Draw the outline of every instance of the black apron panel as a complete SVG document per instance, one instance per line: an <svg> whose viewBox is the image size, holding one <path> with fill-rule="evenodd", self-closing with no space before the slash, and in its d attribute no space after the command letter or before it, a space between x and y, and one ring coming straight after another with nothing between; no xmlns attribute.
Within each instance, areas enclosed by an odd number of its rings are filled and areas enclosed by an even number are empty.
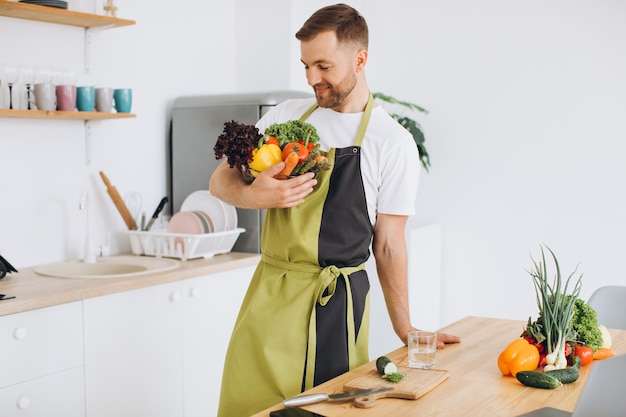
<svg viewBox="0 0 626 417"><path fill-rule="evenodd" d="M370 286L367 273L364 269L363 271L358 271L350 275L349 278L352 294L355 328L355 337L358 337L365 309L365 305L368 294L369 294Z"/></svg>
<svg viewBox="0 0 626 417"><path fill-rule="evenodd" d="M319 265L323 267L334 265L338 267L355 266L364 263L369 257L369 248L373 232L367 211L367 206L360 168L360 147L355 146L346 148L336 149L335 159L328 192L322 216L318 246L318 255Z"/></svg>
<svg viewBox="0 0 626 417"><path fill-rule="evenodd" d="M346 288L344 278L338 278L334 295L325 306L316 304L316 330L317 334L316 351L316 360L314 378L314 385L316 386L348 371L349 363L347 348L347 327L345 318L347 317ZM352 295L355 326L355 337L358 337L359 331L363 317L366 300L370 285L365 271L359 271L350 275L349 279Z"/></svg>

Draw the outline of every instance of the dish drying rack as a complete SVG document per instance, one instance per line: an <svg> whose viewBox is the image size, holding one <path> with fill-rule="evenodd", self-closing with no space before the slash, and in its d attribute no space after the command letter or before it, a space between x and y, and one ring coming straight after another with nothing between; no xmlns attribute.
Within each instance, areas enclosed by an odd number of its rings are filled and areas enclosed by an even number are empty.
<svg viewBox="0 0 626 417"><path fill-rule="evenodd" d="M226 231L202 234L187 234L152 231L128 231L130 239L131 249L133 254L160 257L176 258L185 261L189 259L202 258L210 258L218 254L227 253L231 251L239 235L246 230L240 227L235 229Z"/></svg>

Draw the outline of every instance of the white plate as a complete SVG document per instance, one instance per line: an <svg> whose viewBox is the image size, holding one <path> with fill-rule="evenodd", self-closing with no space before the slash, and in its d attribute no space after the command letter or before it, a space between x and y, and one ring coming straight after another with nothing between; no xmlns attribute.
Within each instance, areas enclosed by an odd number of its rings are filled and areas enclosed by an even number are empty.
<svg viewBox="0 0 626 417"><path fill-rule="evenodd" d="M227 217L226 210L222 202L210 194L209 190L200 190L192 193L184 200L179 211L192 211L197 210L204 211L213 220L214 232L227 231Z"/></svg>
<svg viewBox="0 0 626 417"><path fill-rule="evenodd" d="M220 200L224 208L226 216L226 230L233 230L237 228L238 219L237 214L237 212L235 207L224 202Z"/></svg>

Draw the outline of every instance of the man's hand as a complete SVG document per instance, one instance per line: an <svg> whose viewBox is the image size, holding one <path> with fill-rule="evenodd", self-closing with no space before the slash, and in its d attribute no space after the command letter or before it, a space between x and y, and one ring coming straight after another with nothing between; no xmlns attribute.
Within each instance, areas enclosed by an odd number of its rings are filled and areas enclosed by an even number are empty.
<svg viewBox="0 0 626 417"><path fill-rule="evenodd" d="M251 184L245 184L241 173L236 169L230 168L225 160L214 172L210 180L209 189L214 196L227 203L236 207L251 209L280 208L294 207L304 202L304 198L313 191L313 187L317 184L313 173L308 173L286 180L280 180L273 177L284 168L284 162L279 163L261 172Z"/></svg>
<svg viewBox="0 0 626 417"><path fill-rule="evenodd" d="M317 183L313 173L308 173L285 180L281 180L274 178L284 167L284 161L271 167L260 173L252 183L247 188L245 192L250 200L254 200L258 208L286 208L296 206L304 202L304 198L313 191L313 188Z"/></svg>
<svg viewBox="0 0 626 417"><path fill-rule="evenodd" d="M461 339L457 336L452 335L444 333L441 333L437 332L437 348L441 349L445 347L445 344L460 343Z"/></svg>

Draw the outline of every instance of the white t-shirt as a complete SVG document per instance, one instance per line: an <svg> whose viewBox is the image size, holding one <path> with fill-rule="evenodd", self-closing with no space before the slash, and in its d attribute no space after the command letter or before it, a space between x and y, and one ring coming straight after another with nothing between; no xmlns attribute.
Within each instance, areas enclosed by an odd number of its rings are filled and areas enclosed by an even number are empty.
<svg viewBox="0 0 626 417"><path fill-rule="evenodd" d="M397 215L411 215L415 213L415 202L420 172L420 161L417 147L410 133L394 120L389 115L381 106L373 107L371 116L361 148L361 170L370 220L374 226L377 213ZM357 132L363 113L342 113L326 108L317 108L305 121L315 127L320 138L320 148L327 152L331 147L340 148L352 146L355 141ZM298 120L315 102L315 98L288 100L277 105L259 120L256 126L262 132L273 123L283 123L290 120Z"/></svg>

